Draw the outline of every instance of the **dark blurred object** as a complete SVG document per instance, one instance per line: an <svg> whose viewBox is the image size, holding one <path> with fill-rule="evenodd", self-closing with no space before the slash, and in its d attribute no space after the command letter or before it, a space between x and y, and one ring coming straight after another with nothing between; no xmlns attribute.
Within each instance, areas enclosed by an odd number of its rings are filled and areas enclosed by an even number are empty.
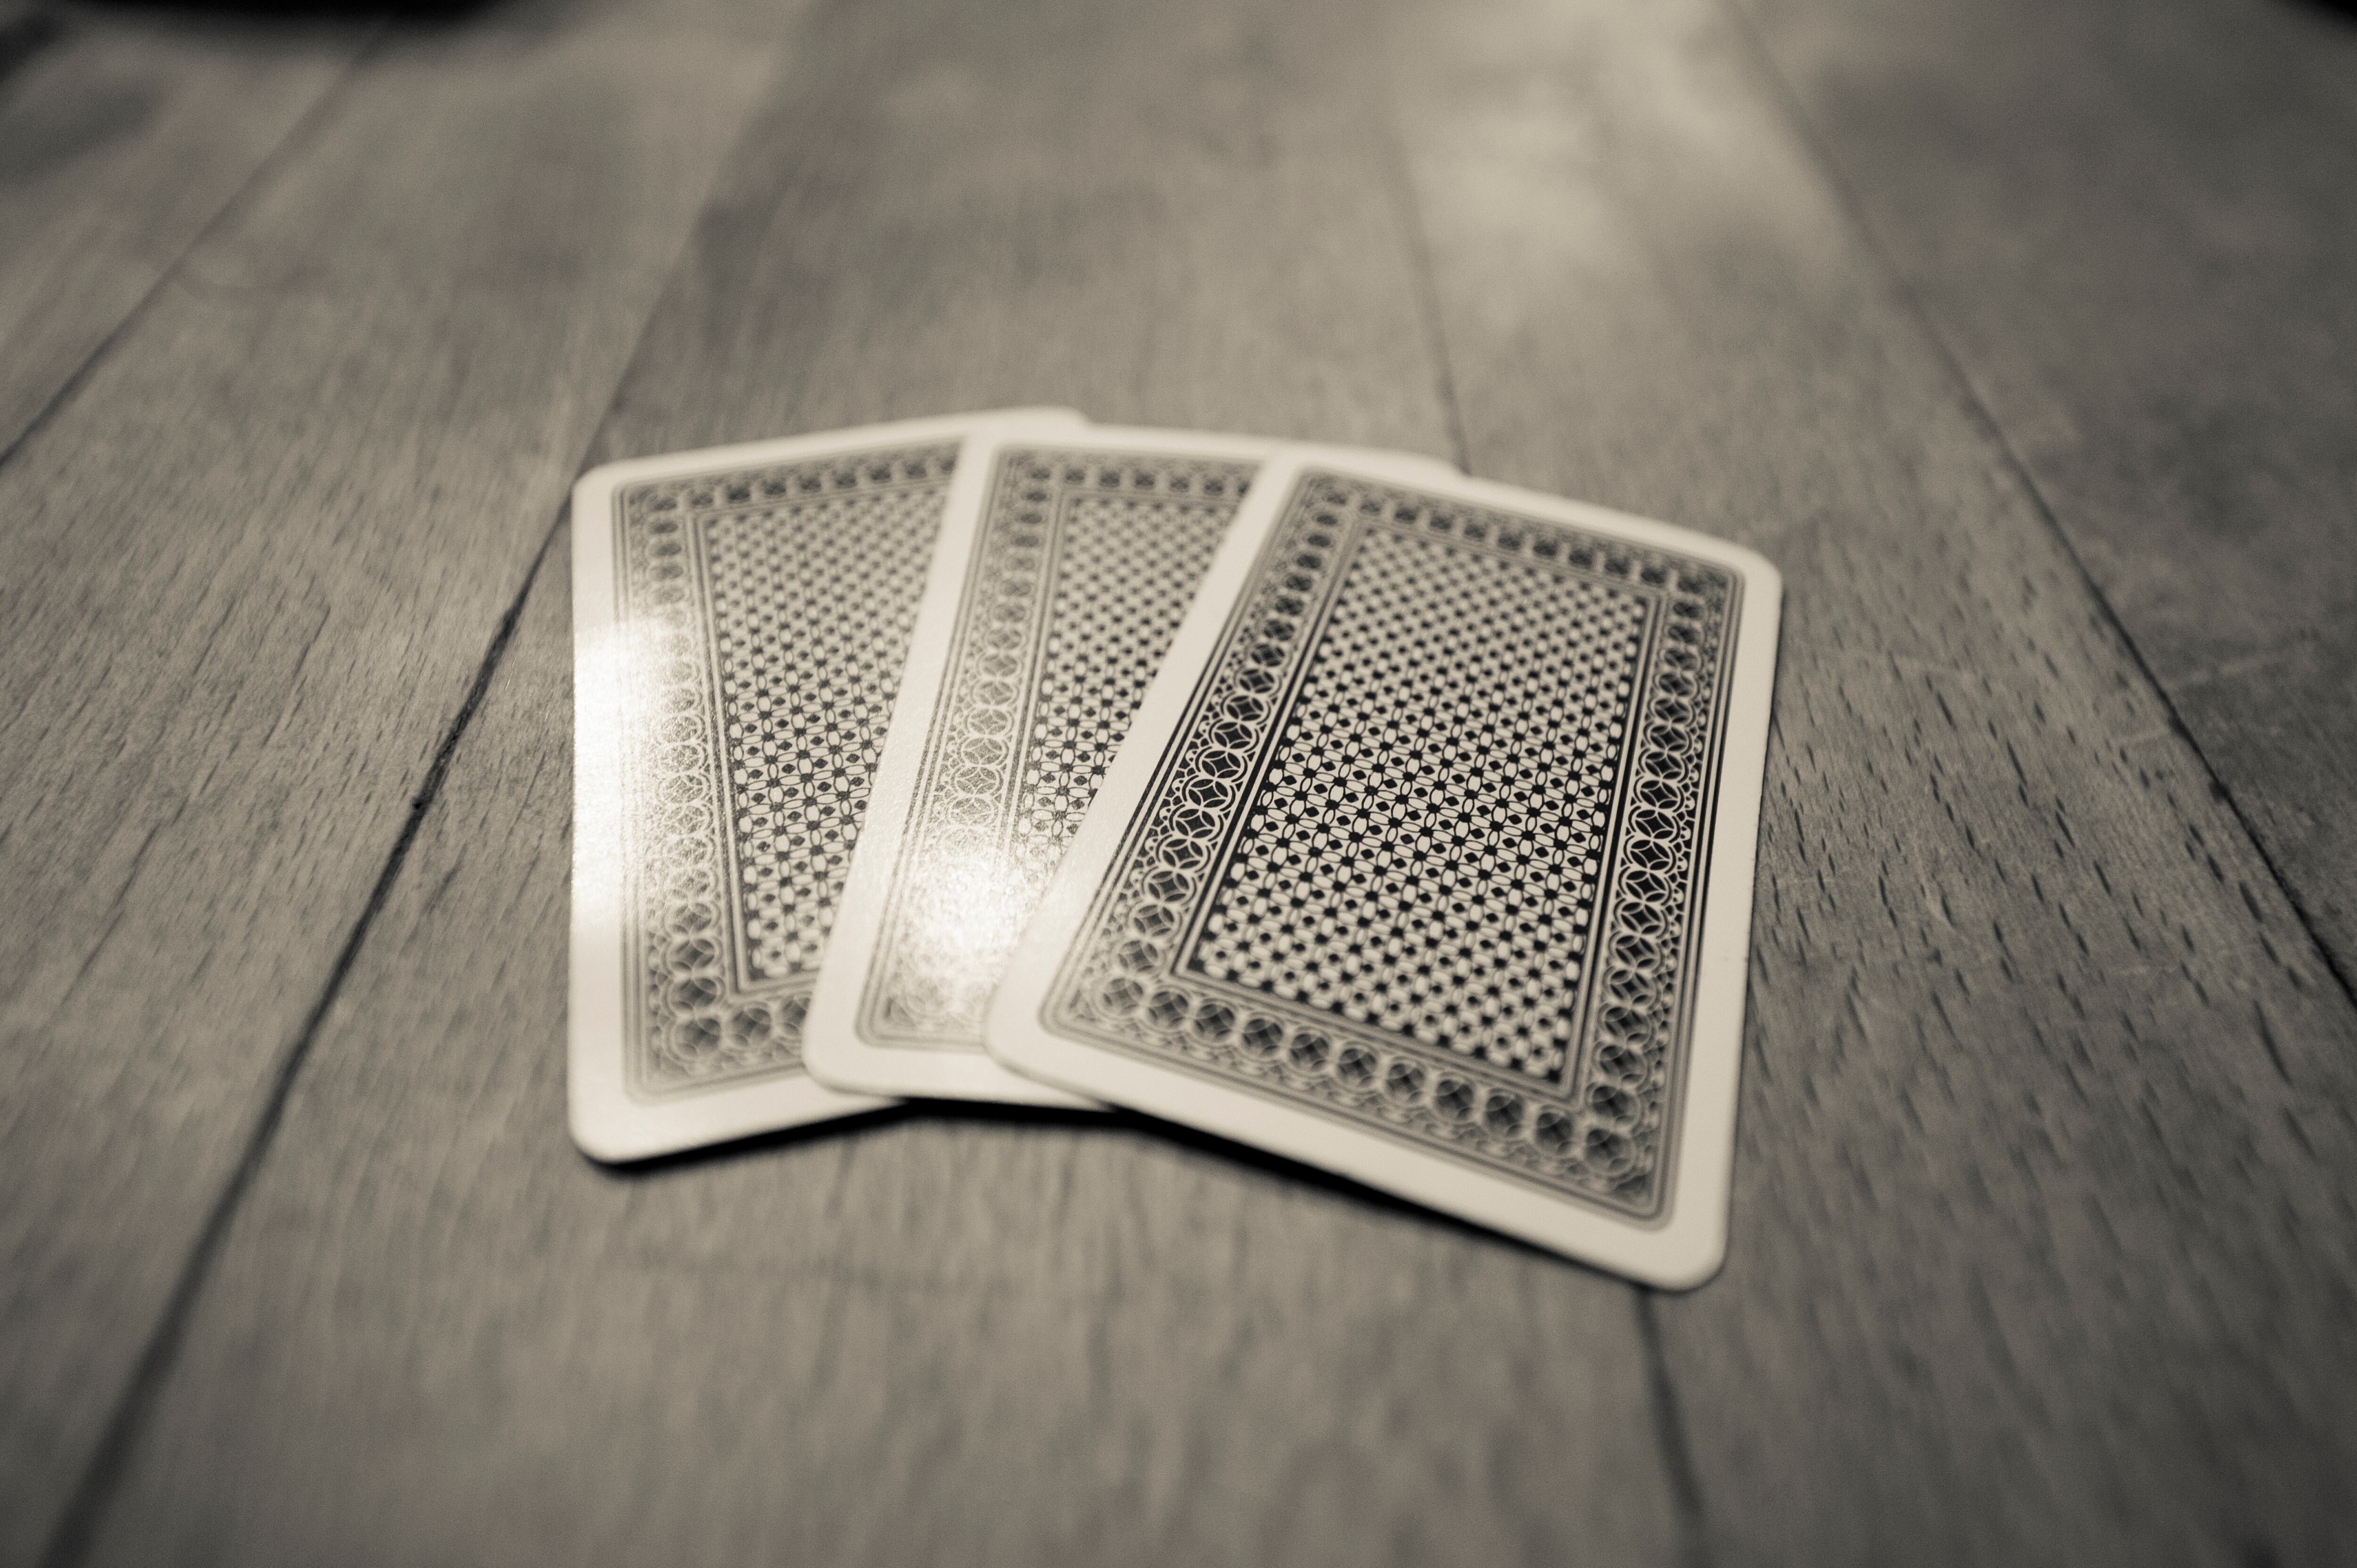
<svg viewBox="0 0 2357 1568"><path fill-rule="evenodd" d="M4 81L16 67L56 37L60 28L57 19L45 10L15 9L0 5L0 81Z"/></svg>
<svg viewBox="0 0 2357 1568"><path fill-rule="evenodd" d="M92 14L134 14L141 12L192 17L216 16L227 18L288 19L363 22L372 20L458 20L495 8L497 0L84 0Z"/></svg>

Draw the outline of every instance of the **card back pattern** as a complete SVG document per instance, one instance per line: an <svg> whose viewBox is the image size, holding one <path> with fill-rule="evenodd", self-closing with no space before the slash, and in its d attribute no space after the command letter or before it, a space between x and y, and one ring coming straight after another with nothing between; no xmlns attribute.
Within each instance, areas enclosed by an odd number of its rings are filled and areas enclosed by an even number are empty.
<svg viewBox="0 0 2357 1568"><path fill-rule="evenodd" d="M1017 938L1113 757L1255 470L1257 464L1173 455L1019 446L1002 450L990 484L874 959L862 994L858 1026L868 1039L903 1048L981 1049L983 1014Z"/></svg>
<svg viewBox="0 0 2357 1568"><path fill-rule="evenodd" d="M1050 1030L1368 1129L1646 1223L1664 1214L1742 583L1726 567L1566 525L1357 477L1307 469L1286 501L1041 1010Z"/></svg>
<svg viewBox="0 0 2357 1568"><path fill-rule="evenodd" d="M623 638L628 1079L633 1094L651 1099L801 1070L801 1032L895 698L959 446L951 439L624 485L614 497L618 609Z"/></svg>

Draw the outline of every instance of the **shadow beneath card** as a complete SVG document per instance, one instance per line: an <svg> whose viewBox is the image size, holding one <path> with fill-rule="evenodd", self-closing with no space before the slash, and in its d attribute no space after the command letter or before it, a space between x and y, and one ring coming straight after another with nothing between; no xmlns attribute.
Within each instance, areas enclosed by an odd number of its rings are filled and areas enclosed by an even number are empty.
<svg viewBox="0 0 2357 1568"><path fill-rule="evenodd" d="M1098 1112L994 1105L981 1102L919 1101L907 1106L911 1120L948 1123L985 1123L1057 1130L1176 1146L1286 1185L1310 1188L1355 1207L1421 1224L1586 1273L1614 1278L1555 1252L1320 1167L1178 1122L1115 1106Z"/></svg>
<svg viewBox="0 0 2357 1568"><path fill-rule="evenodd" d="M575 1147L581 1163L599 1176L617 1182L626 1183L681 1172L721 1166L786 1149L820 1145L909 1119L912 1107L906 1103L896 1103L827 1120L627 1161L606 1162Z"/></svg>
<svg viewBox="0 0 2357 1568"><path fill-rule="evenodd" d="M1147 1119L1117 1112L912 1099L828 1120L622 1163L607 1163L583 1154L583 1160L601 1174L619 1180L678 1170L719 1165L790 1148L813 1146L899 1125L976 1123L1014 1127L1098 1131L1122 1123L1148 1126Z"/></svg>
<svg viewBox="0 0 2357 1568"><path fill-rule="evenodd" d="M1121 1108L1092 1111L953 1101L911 1100L831 1120L619 1165L607 1165L584 1155L582 1160L608 1180L629 1182L721 1166L789 1149L813 1147L894 1127L965 1126L1071 1134L1171 1145L1290 1186L1307 1187L1361 1208L1498 1247L1567 1270L1617 1281L1616 1277L1544 1248L1303 1162L1172 1122Z"/></svg>
<svg viewBox="0 0 2357 1568"><path fill-rule="evenodd" d="M1139 1133L1296 1186L1306 1187L1353 1205L1395 1218L1408 1219L1466 1238L1501 1247L1528 1257L1583 1273L1598 1272L1548 1250L1328 1170L1180 1123L1129 1111L1114 1111L1102 1120L1121 1123Z"/></svg>

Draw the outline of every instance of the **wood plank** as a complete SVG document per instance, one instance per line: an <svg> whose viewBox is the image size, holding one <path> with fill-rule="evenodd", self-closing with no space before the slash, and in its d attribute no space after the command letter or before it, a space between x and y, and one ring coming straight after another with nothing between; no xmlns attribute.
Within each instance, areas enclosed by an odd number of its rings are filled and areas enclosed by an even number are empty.
<svg viewBox="0 0 2357 1568"><path fill-rule="evenodd" d="M11 36L26 40L27 58L0 75L0 456L10 449L262 164L342 75L370 28L276 27L144 16L130 20L79 12L69 21L19 18Z"/></svg>
<svg viewBox="0 0 2357 1568"><path fill-rule="evenodd" d="M2357 1344L2350 1335L2357 1247L2357 1015L1954 376L1863 244L1726 14L1703 1L1643 7L1491 0L1403 37L1401 102L1474 470L1686 521L1761 547L1786 573L1786 618L1761 847L1731 1260L1715 1284L1656 1305L1712 1562L2327 1563L2346 1551L2346 1477L2357 1472Z"/></svg>
<svg viewBox="0 0 2357 1568"><path fill-rule="evenodd" d="M2357 978L2357 821L2345 807L2357 765L2357 552L2349 546L2357 478L2357 18L2322 5L2173 0L2168 5L1937 4L1900 12L1848 0L1747 0L1777 64L1897 268L2012 442L2043 499L2336 961L2344 983Z"/></svg>
<svg viewBox="0 0 2357 1568"><path fill-rule="evenodd" d="M1624 1285L1414 1211L1126 1121L914 1113L630 1175L595 1169L565 1146L561 1077L570 733L564 574L550 570L290 1105L93 1556L136 1562L160 1539L236 1562L1115 1561L1367 1563L1673 1556L1678 1531L1632 1293ZM722 188L599 446L616 452L1049 396L1113 417L1241 426L1446 450L1446 425L1364 40L1318 9L902 5L844 7L795 49L802 64Z"/></svg>
<svg viewBox="0 0 2357 1568"><path fill-rule="evenodd" d="M904 1115L635 1175L599 1171L569 1149L563 1125L563 1006L570 747L565 587L553 571L537 585L522 628L397 892L342 996L191 1329L188 1348L92 1560L149 1563L160 1541L194 1561L285 1563L1169 1561L1412 1563L1450 1555L1561 1561L1590 1547L1665 1561L1668 1512L1627 1288L1432 1219L1121 1122L1014 1115Z"/></svg>
<svg viewBox="0 0 2357 1568"><path fill-rule="evenodd" d="M10 1197L0 1232L0 1562L27 1559L50 1530L252 1132L274 1070L319 1000L504 612L513 604L700 200L766 71L761 53L689 32L612 27L425 33L387 48L340 99L313 141L182 263L164 295L0 472L13 556L0 597L0 881L13 895L0 930L0 1159Z"/></svg>
<svg viewBox="0 0 2357 1568"><path fill-rule="evenodd" d="M615 456L1041 399L1075 403L1092 418L1387 445L1447 456L1451 443L1405 233L1386 177L1380 105L1361 100L1366 56L1314 38L1336 10L1265 19L1222 0L1197 0L1157 20L1102 18L1086 0L1034 0L1015 16L900 0L876 22L839 19L797 45L802 74L772 104L702 225L702 241L666 308L677 328L651 333L597 454Z"/></svg>
<svg viewBox="0 0 2357 1568"><path fill-rule="evenodd" d="M1717 526L1777 552L1793 575L1733 1263L1722 1282L1659 1313L1717 1555L2115 1558L2300 1551L2348 1439L2330 1327L2351 1138L2330 1053L2350 1021L2135 670L1710 15L1547 16L1500 8L1404 33L1398 102L1431 225L1477 467ZM1337 1521L1293 1555L1453 1550L1418 1520L1487 1530L1476 1549L1558 1556L1637 1517L1631 1550L1663 1555L1658 1472L1612 1472L1661 1438L1618 1384L1636 1348L1565 1283L1595 1281L1480 1238L1116 1128L914 1119L620 1179L568 1161L557 1115L563 614L542 596L412 863L241 1220L104 1546L119 1557L174 1535L230 1557L716 1555L810 1541L825 1556L1085 1554L1278 1555L1273 1523ZM856 416L920 411L887 377L967 379L984 399L1071 395L1036 336L988 374L921 364L918 312L866 303L877 268L909 267L920 295L961 286L862 171L909 175L912 139L808 88L813 133L772 193L724 201L672 329L650 342L609 449L695 439L699 388L774 401L707 434L748 434L831 398ZM1034 94L1014 91L932 132L996 170L1023 166L981 129ZM838 34L816 52L864 99L875 70ZM1039 56L1064 81L1099 79L1070 38ZM1454 1406L1449 1373L1487 1415L1416 1446ZM2055 847L2069 832L2128 895L2115 898ZM991 257L982 274L1020 300L1033 272ZM2263 1016L2302 1100L2271 1079ZM1545 1467L1542 1489L1469 1454ZM1059 286L1118 295L1092 268Z"/></svg>

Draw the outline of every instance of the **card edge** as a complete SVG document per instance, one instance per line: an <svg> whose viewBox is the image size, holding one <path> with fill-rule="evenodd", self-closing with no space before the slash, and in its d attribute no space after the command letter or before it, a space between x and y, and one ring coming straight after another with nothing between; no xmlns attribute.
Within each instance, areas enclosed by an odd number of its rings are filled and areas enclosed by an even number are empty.
<svg viewBox="0 0 2357 1568"><path fill-rule="evenodd" d="M1528 1195L1527 1201L1554 1207L1556 1213L1575 1219L1574 1235L1595 1225L1603 1242L1565 1240L1563 1231L1542 1223L1526 1224L1486 1203L1437 1202L1422 1192L1285 1139L1287 1125L1319 1131L1286 1106L1262 1106L1237 1091L1147 1062L1130 1060L1049 1032L1036 1016L1071 940L1067 936L1039 963L1030 934L1060 902L1068 926L1084 916L1103 875L1103 866L1084 879L1063 873L1073 863L1068 854L1017 949L1008 979L995 997L985 1024L986 1047L1013 1069L1143 1112L1188 1124L1318 1166L1588 1263L1672 1291L1692 1289L1717 1275L1727 1252L1736 1110L1739 1102L1743 1018L1748 1011L1748 962L1752 916L1749 896L1742 899L1737 950L1721 967L1733 980L1732 1015L1706 1043L1698 1022L1687 1090L1686 1136L1674 1171L1670 1209L1659 1223L1641 1230L1577 1205L1577 1201ZM1738 671L1747 664L1747 644L1761 639L1763 701L1759 706L1757 747L1747 745L1750 832L1739 867L1723 865L1714 878L1739 875L1747 895L1755 887L1759 818L1764 802L1764 767L1781 618L1782 575L1765 557L1749 547L1676 525L1595 505L1451 473L1454 483L1477 491L1475 498L1593 525L1601 524L1717 562L1741 573L1748 594L1765 605L1765 623L1745 618L1735 657ZM1428 1169L1437 1189L1462 1179L1472 1195L1522 1196L1430 1154L1342 1123L1322 1131L1344 1148L1362 1148L1372 1167L1389 1155ZM1360 462L1350 450L1295 443L1265 465L1260 480L1287 493L1302 469L1324 464L1413 484L1422 462L1401 463L1383 454L1379 462ZM1160 1081L1179 1098L1196 1090L1243 1112L1232 1122L1213 1112L1182 1117L1133 1099L1118 1080L1131 1069L1146 1082ZM1705 1054L1729 1061L1724 1116L1714 1113L1707 1127L1696 1127L1693 1083ZM1258 529L1248 548L1240 542L1244 530L1232 527L1229 543L1245 569L1281 511L1282 500L1264 501ZM1200 663L1160 706L1170 708L1174 733L1202 670ZM1272 1136L1241 1136L1227 1128L1251 1120L1255 1110L1271 1113ZM1211 624L1217 617L1199 612L1213 575L1210 574L1188 620ZM1650 1256L1631 1256L1613 1241L1642 1243ZM1700 944L1711 949L1714 923L1707 913ZM1693 1202L1697 1183L1714 1194L1696 1209ZM1017 983L1017 973L1024 971L1045 977L1028 986ZM1720 823L1734 802L1722 793L1718 813ZM1113 851L1118 853L1118 832L1101 832ZM1728 735L1727 757L1737 759L1736 736ZM1057 1059L1069 1052L1077 1067Z"/></svg>
<svg viewBox="0 0 2357 1568"><path fill-rule="evenodd" d="M904 673L877 769L877 786L850 867L813 999L805 1039L805 1059L815 1076L852 1091L1103 1110L1102 1104L1006 1067L987 1052L936 1052L878 1045L866 1038L857 1026L858 1008L875 958L890 886L890 866L905 842L916 777L953 645L945 629L929 672L912 658ZM979 432L960 456L960 478L951 498L917 618L952 627L987 499L987 478L1006 446L1041 438L1071 436L1074 447L1146 450L1258 459L1262 470L1288 444L1263 438L1199 431L1093 425L1074 429L1058 423L1018 421ZM859 953L856 976L833 962L847 928ZM879 804L898 806L879 833L873 825Z"/></svg>

